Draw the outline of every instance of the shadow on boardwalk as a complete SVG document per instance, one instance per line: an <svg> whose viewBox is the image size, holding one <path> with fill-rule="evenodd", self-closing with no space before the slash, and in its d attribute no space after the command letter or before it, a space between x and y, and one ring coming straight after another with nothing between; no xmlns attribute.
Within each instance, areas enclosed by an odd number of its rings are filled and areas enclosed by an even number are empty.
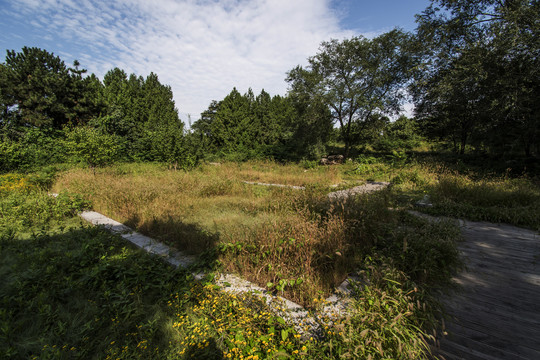
<svg viewBox="0 0 540 360"><path fill-rule="evenodd" d="M447 336L440 341L440 357L447 360L462 359L472 360L513 359L540 359L540 236L535 232L507 225L499 225L481 222L460 221L464 240L459 246L467 268L453 279L461 286L461 291L443 300L450 319L446 325Z"/></svg>

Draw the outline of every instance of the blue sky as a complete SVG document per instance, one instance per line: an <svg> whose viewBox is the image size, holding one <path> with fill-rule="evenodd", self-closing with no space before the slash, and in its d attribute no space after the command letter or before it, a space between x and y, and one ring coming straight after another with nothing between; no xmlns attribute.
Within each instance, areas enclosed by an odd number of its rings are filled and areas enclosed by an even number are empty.
<svg viewBox="0 0 540 360"><path fill-rule="evenodd" d="M151 72L157 73L161 82L171 86L181 118L186 122L188 113L195 121L213 99L220 100L235 87L243 93L250 87L257 93L263 88L271 94L286 94L287 88L285 81L286 72L316 53L320 42L334 38L341 39L357 35L372 37L396 27L412 31L415 27L414 16L428 6L430 0L173 0L0 0L0 55L3 63L7 49L19 51L23 46L39 47L60 56L69 66L77 58L83 67L101 78L109 70L117 66L129 73L146 76Z"/></svg>

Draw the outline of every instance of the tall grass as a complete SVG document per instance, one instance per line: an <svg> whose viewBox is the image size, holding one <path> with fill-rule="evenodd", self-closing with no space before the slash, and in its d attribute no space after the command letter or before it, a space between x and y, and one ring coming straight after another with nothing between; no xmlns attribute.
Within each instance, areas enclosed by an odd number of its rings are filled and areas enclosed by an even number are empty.
<svg viewBox="0 0 540 360"><path fill-rule="evenodd" d="M242 180L272 181L270 177L284 179L298 175L298 165L286 166L268 162L252 162L243 164L206 165L190 172L176 172L163 170L154 165L127 165L102 169L95 175L83 170L76 170L62 174L55 185L57 189L68 189L85 194L91 199L95 209L151 236L193 253L210 253L206 258L218 258L223 270L235 272L257 283L304 305L313 306L313 300L329 295L346 277L358 267L358 261L375 246L386 241L401 241L402 233L394 230L403 225L400 215L388 209L392 204L393 192L384 192L380 195L367 195L343 204L330 203L326 195L328 188L324 185L335 180L339 167L320 167L316 172L327 175L322 184L312 181L305 191L243 184ZM255 178L261 171L267 178Z"/></svg>
<svg viewBox="0 0 540 360"><path fill-rule="evenodd" d="M53 218L41 217L40 212L20 212L12 207L3 206L6 229L0 243L1 273L6 280L0 285L2 320L5 331L0 351L14 358L191 358L293 358L320 359L356 357L387 358L428 358L427 334L437 323L437 305L429 295L430 288L447 285L451 271L459 265L455 243L459 234L450 224L430 224L389 208L395 200L397 190L389 190L337 203L328 201L326 184L310 183L305 191L247 185L241 182L246 174L238 175L236 164L202 167L188 173L168 171L156 164L118 166L97 170L96 175L77 169L60 174L55 185L55 191L81 192L82 196L70 195L72 209ZM65 229L78 207L78 199L90 199L96 209L159 238L201 254L220 270L234 271L280 294L314 309L349 272L356 272L360 280L355 291L350 316L324 328L322 341L302 342L291 326L272 314L257 297L230 295L220 292L212 285L193 284L190 274L182 270L172 271L159 261L124 246L121 239L93 228ZM17 193L23 203L34 204L47 214L60 203L35 201L44 194L40 190L22 191L7 189L2 201ZM15 229L9 220L26 213L28 222ZM279 165L280 171L287 172L290 168ZM360 176L348 179L363 181ZM9 308L14 300L18 307Z"/></svg>
<svg viewBox="0 0 540 360"><path fill-rule="evenodd" d="M127 246L122 239L99 228L83 226L73 218L75 211L57 212L69 203L61 197L53 198L30 184L27 177L15 175L0 177L3 190L0 194L0 301L0 358L19 359L162 359L197 358L214 359L247 357L263 359L274 358L278 355L298 357L314 352L315 343L302 344L296 331L282 319L273 315L262 300L250 295L238 296L218 291L214 286L196 283L188 271L183 269L173 270L157 258ZM40 211L21 211L18 206L4 206L11 204L15 197L26 210L39 207ZM13 219L19 219L24 226L20 226ZM45 218L44 213L54 214Z"/></svg>
<svg viewBox="0 0 540 360"><path fill-rule="evenodd" d="M519 226L523 226L540 231L540 188L527 178L518 178L512 179L506 178L474 179L454 174L445 174L439 178L439 182L429 188L429 192L433 195L434 207L428 210L430 214L450 216L478 221L486 221L498 223L507 223Z"/></svg>

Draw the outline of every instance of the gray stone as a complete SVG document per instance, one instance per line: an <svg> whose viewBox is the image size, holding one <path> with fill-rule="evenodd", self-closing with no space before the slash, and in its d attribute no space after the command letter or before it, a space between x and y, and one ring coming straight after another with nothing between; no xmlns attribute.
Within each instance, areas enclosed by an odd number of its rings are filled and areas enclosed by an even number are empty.
<svg viewBox="0 0 540 360"><path fill-rule="evenodd" d="M433 205L430 200L429 195L426 194L422 199L415 203L416 206L421 207L432 207Z"/></svg>

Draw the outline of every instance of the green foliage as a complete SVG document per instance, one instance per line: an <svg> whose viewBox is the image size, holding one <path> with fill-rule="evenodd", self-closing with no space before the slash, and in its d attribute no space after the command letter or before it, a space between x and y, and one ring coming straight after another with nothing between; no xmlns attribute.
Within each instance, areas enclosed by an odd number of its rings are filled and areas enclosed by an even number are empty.
<svg viewBox="0 0 540 360"><path fill-rule="evenodd" d="M45 165L49 165L64 162L66 161L66 151L63 141L64 135L62 131L50 129L44 129L20 127L10 128L0 129L0 171L9 171L17 169L22 170L35 170Z"/></svg>
<svg viewBox="0 0 540 360"><path fill-rule="evenodd" d="M259 158L273 158L292 160L298 160L304 157L315 158L323 153L325 140L331 126L329 120L325 125L320 121L321 117L310 110L316 105L306 103L302 104L295 98L276 96L272 97L263 90L256 98L250 88L246 94L242 95L235 89L220 102L213 101L207 110L201 114L201 119L193 124L193 132L190 136L195 139L194 144L203 155L210 153L228 161L242 161Z"/></svg>
<svg viewBox="0 0 540 360"><path fill-rule="evenodd" d="M145 78L132 74L128 76L123 70L116 68L105 74L102 95L107 106L107 112L94 120L93 125L105 133L112 134L120 137L125 147L124 157L128 160L140 160L165 162L176 168L187 168L196 162L186 146L184 138L184 125L180 120L173 99L173 95L170 87L160 83L157 74L151 73Z"/></svg>
<svg viewBox="0 0 540 360"><path fill-rule="evenodd" d="M418 39L420 48L424 49L424 65L418 69L414 90L418 112L424 130L431 138L443 138L453 143L455 150L463 154L470 143L477 149L499 154L522 152L526 157L538 153L539 124L538 117L539 107L536 97L540 77L538 52L540 46L537 40L540 33L539 19L540 7L538 1L455 1L439 0L434 2L418 17L419 23Z"/></svg>
<svg viewBox="0 0 540 360"><path fill-rule="evenodd" d="M114 135L100 133L98 129L87 127L77 127L67 131L66 146L70 153L76 161L82 161L91 168L99 167L110 164L118 158L121 147L121 141L119 137Z"/></svg>
<svg viewBox="0 0 540 360"><path fill-rule="evenodd" d="M321 347L334 358L357 359L431 359L429 344L433 336L422 330L425 326L435 320L434 314L426 311L426 304L423 293L409 280L406 275L384 260L376 260L368 256L364 261L365 267L361 273L364 281L369 282L369 286L359 283L354 284L354 299L350 319L329 331L328 338Z"/></svg>
<svg viewBox="0 0 540 360"><path fill-rule="evenodd" d="M391 183L395 185L399 185L408 183L413 185L422 187L427 185L427 181L417 169L412 171L402 171L398 173L395 177L391 179Z"/></svg>
<svg viewBox="0 0 540 360"><path fill-rule="evenodd" d="M44 50L24 47L21 52L8 51L5 63L1 63L0 72L0 171L21 170L32 170L40 166L68 161L83 161L92 167L101 166L119 158L121 146L123 159L167 162L172 167L186 169L196 166L198 159L185 140L183 123L179 119L170 87L161 84L153 72L145 79L116 68L106 73L103 84L94 74L83 78L86 70L79 69L79 62L75 61L72 68L68 68L60 58ZM66 126L70 128L67 141L63 142L65 135L61 129ZM70 153L70 160L65 156Z"/></svg>
<svg viewBox="0 0 540 360"><path fill-rule="evenodd" d="M374 139L373 146L375 150L388 152L401 150L402 151L411 150L420 145L423 139L419 134L420 130L416 121L405 116L400 116L398 119L391 123L387 124L383 131L383 135Z"/></svg>
<svg viewBox="0 0 540 360"><path fill-rule="evenodd" d="M261 359L297 355L300 349L306 356L307 346L301 348L300 335L281 318L271 313L264 302L256 296L227 294L211 285L204 286L195 282L189 272L183 269L173 270L159 259L125 245L124 240L99 228L72 227L71 213L59 214L61 221L58 228L43 227L38 216L30 212L19 212L17 207L1 208L0 214L10 219L26 216L25 233L20 233L12 221L6 221L7 230L0 226L0 272L3 280L0 287L0 356L13 359L34 358L46 359L99 358L111 357L125 359L142 358L175 359L180 357L219 359L228 356L250 356ZM35 191L23 192L11 188L14 183L18 189L23 178L15 175L0 177L0 185L10 194L0 193L2 203L14 195L21 196L20 203L36 203L46 212L56 212L56 204L42 202L41 193ZM60 204L68 205L61 195L57 198Z"/></svg>
<svg viewBox="0 0 540 360"><path fill-rule="evenodd" d="M312 99L323 102L332 114L333 120L339 124L345 145L345 156L348 157L350 148L353 144L353 133L361 133L373 124L373 115L391 113L397 110L403 97L402 85L407 81L414 63L408 48L408 35L398 30L393 30L371 40L361 37L355 37L341 41L335 40L322 43L319 53L308 59L309 65L307 71L299 66L289 72L287 79L291 86L292 93L302 93Z"/></svg>
<svg viewBox="0 0 540 360"><path fill-rule="evenodd" d="M90 206L89 202L83 199L80 195L63 192L56 197L52 197L40 188L43 184L38 176L24 176L16 174L8 174L0 176L0 232L23 231L27 231L33 228L47 228L53 223L63 220L64 218L73 216L78 212Z"/></svg>
<svg viewBox="0 0 540 360"><path fill-rule="evenodd" d="M2 96L1 96L3 111L1 115L4 122L12 119L12 125L21 125L60 129L68 123L77 124L86 122L96 109L89 107L91 100L86 92L87 80L83 80L82 75L87 70L79 70L77 60L74 64L75 68L67 68L62 60L53 54L38 48L23 47L21 52L7 51L5 63L2 67Z"/></svg>
<svg viewBox="0 0 540 360"><path fill-rule="evenodd" d="M300 164L303 168L307 170L310 169L316 169L319 164L320 163L316 160L309 160L303 159Z"/></svg>

